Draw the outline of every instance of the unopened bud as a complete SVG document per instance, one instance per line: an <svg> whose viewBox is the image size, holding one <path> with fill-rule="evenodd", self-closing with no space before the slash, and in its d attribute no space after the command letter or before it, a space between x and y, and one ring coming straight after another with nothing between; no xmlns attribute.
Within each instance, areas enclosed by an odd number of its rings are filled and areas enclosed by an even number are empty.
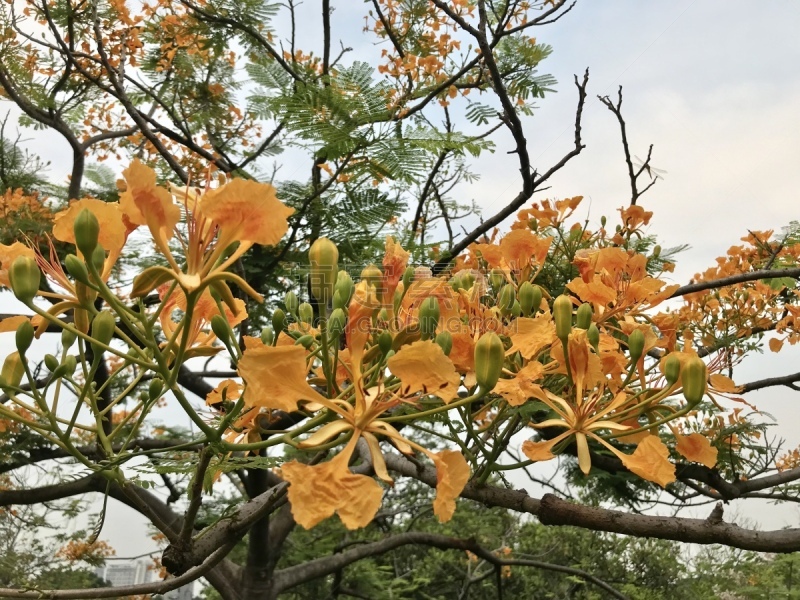
<svg viewBox="0 0 800 600"><path fill-rule="evenodd" d="M5 387L18 387L25 372L23 359L18 352L11 352L6 358L0 371L0 386Z"/></svg>
<svg viewBox="0 0 800 600"><path fill-rule="evenodd" d="M369 284L373 286L378 290L381 285L383 274L379 268L375 264L370 264L363 269L360 276L362 280L366 280Z"/></svg>
<svg viewBox="0 0 800 600"><path fill-rule="evenodd" d="M681 362L675 354L669 354L664 361L664 376L669 385L674 385L679 380L681 371Z"/></svg>
<svg viewBox="0 0 800 600"><path fill-rule="evenodd" d="M330 240L323 237L316 240L311 246L309 250L310 274L310 287L312 295L324 306L332 300L335 285L337 281L339 252L335 244Z"/></svg>
<svg viewBox="0 0 800 600"><path fill-rule="evenodd" d="M659 258L659 257L661 253L662 249L660 245L655 245L652 252L652 257L655 259Z"/></svg>
<svg viewBox="0 0 800 600"><path fill-rule="evenodd" d="M519 301L523 316L527 317L536 312L541 302L542 295L541 290L538 285L536 286L525 280L520 286L518 293ZM536 301L538 296L538 302Z"/></svg>
<svg viewBox="0 0 800 600"><path fill-rule="evenodd" d="M492 289L497 294L505 281L504 273L499 269L495 268L490 272L489 278L489 282Z"/></svg>
<svg viewBox="0 0 800 600"><path fill-rule="evenodd" d="M600 333L596 324L592 322L587 330L587 339L597 354L599 352Z"/></svg>
<svg viewBox="0 0 800 600"><path fill-rule="evenodd" d="M405 270L402 277L402 281L404 289L408 289L408 286L413 282L414 278L415 271L414 267L409 266Z"/></svg>
<svg viewBox="0 0 800 600"><path fill-rule="evenodd" d="M114 335L115 327L115 317L110 311L102 311L94 317L91 326L91 335L94 340L105 346L109 345Z"/></svg>
<svg viewBox="0 0 800 600"><path fill-rule="evenodd" d="M576 312L576 327L587 331L592 322L593 312L591 304L587 302L588 303L582 303L578 308Z"/></svg>
<svg viewBox="0 0 800 600"><path fill-rule="evenodd" d="M296 340L295 345L301 345L308 350L314 342L314 337L311 335L302 335Z"/></svg>
<svg viewBox="0 0 800 600"><path fill-rule="evenodd" d="M422 335L422 339L429 339L434 336L438 324L440 313L439 304L437 298L433 296L430 296L423 301L419 311L420 330Z"/></svg>
<svg viewBox="0 0 800 600"><path fill-rule="evenodd" d="M306 302L304 302L299 305L298 310L298 316L300 321L306 324L310 325L313 321L314 315L314 311L312 305Z"/></svg>
<svg viewBox="0 0 800 600"><path fill-rule="evenodd" d="M276 308L273 313L271 321L273 330L277 333L280 333L284 328L286 319L286 315L284 311L280 308Z"/></svg>
<svg viewBox="0 0 800 600"><path fill-rule="evenodd" d="M15 339L17 349L22 357L26 355L25 354L31 345L34 337L35 332L34 328L29 320L25 320L17 329Z"/></svg>
<svg viewBox="0 0 800 600"><path fill-rule="evenodd" d="M491 391L495 386L501 374L505 357L505 352L503 344L501 340L497 334L493 332L486 332L478 341L475 346L474 355L474 362L476 381L481 391L485 393Z"/></svg>
<svg viewBox="0 0 800 600"><path fill-rule="evenodd" d="M226 319L218 313L211 318L211 329L218 339L226 345L230 343L230 328Z"/></svg>
<svg viewBox="0 0 800 600"><path fill-rule="evenodd" d="M683 367L681 373L681 381L683 389L683 394L691 408L701 402L706 391L707 379L707 368L704 362L698 357L692 357Z"/></svg>
<svg viewBox="0 0 800 600"><path fill-rule="evenodd" d="M59 367L60 363L56 356L48 353L44 355L44 362L45 366L51 373L56 371Z"/></svg>
<svg viewBox="0 0 800 600"><path fill-rule="evenodd" d="M64 329L61 334L61 339L62 349L68 349L73 345L77 339L77 335L70 330Z"/></svg>
<svg viewBox="0 0 800 600"><path fill-rule="evenodd" d="M562 342L568 340L572 325L572 303L569 295L561 295L554 300L552 313L557 336Z"/></svg>
<svg viewBox="0 0 800 600"><path fill-rule="evenodd" d="M91 255L90 256L93 268L99 273L101 273L103 269L105 264L106 256L105 251L102 246L96 245Z"/></svg>
<svg viewBox="0 0 800 600"><path fill-rule="evenodd" d="M163 390L164 382L160 379L153 379L150 383L148 389L148 397L151 402L157 400L160 396Z"/></svg>
<svg viewBox="0 0 800 600"><path fill-rule="evenodd" d="M25 256L19 256L14 260L9 271L9 277L12 290L17 299L26 304L30 303L39 291L39 286L41 274L36 261L32 258Z"/></svg>
<svg viewBox="0 0 800 600"><path fill-rule="evenodd" d="M453 345L453 341L452 334L447 331L443 331L436 335L435 341L442 349L443 352L446 356L450 354Z"/></svg>
<svg viewBox="0 0 800 600"><path fill-rule="evenodd" d="M634 329L628 337L628 346L631 362L636 364L643 353L645 341L645 337L641 329Z"/></svg>
<svg viewBox="0 0 800 600"><path fill-rule="evenodd" d="M90 259L98 243L100 228L98 220L94 214L88 209L83 209L76 218L73 225L73 229L76 245L86 259Z"/></svg>
<svg viewBox="0 0 800 600"><path fill-rule="evenodd" d="M378 345L382 354L385 356L392 350L393 339L391 333L385 330L378 335Z"/></svg>
<svg viewBox="0 0 800 600"><path fill-rule="evenodd" d="M327 323L327 330L329 335L333 341L338 341L344 331L346 320L346 316L344 310L341 308L337 308L332 311Z"/></svg>
<svg viewBox="0 0 800 600"><path fill-rule="evenodd" d="M77 281L86 285L89 285L88 272L85 263L74 254L68 254L65 259L65 266L68 273L70 275Z"/></svg>
<svg viewBox="0 0 800 600"><path fill-rule="evenodd" d="M342 305L334 308L344 308L348 304L354 292L355 285L351 277L347 271L342 270L338 272L336 283L334 290L334 299L337 292L340 296Z"/></svg>
<svg viewBox="0 0 800 600"><path fill-rule="evenodd" d="M293 315L297 315L299 304L299 300L297 296L293 291L289 291L285 296L284 301L285 306L289 313Z"/></svg>
<svg viewBox="0 0 800 600"><path fill-rule="evenodd" d="M512 284L507 284L502 288L497 300L497 306L502 316L507 316L511 314L514 303L516 300L516 292Z"/></svg>
<svg viewBox="0 0 800 600"><path fill-rule="evenodd" d="M267 326L262 329L260 336L262 343L267 346L271 346L275 338L275 332L271 327Z"/></svg>

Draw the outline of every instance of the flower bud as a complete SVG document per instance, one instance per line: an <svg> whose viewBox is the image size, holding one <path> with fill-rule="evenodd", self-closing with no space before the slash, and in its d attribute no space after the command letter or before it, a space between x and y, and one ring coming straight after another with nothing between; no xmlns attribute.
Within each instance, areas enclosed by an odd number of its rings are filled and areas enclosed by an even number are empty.
<svg viewBox="0 0 800 600"><path fill-rule="evenodd" d="M628 337L628 346L631 362L636 363L643 354L645 339L643 332L639 329L634 329Z"/></svg>
<svg viewBox="0 0 800 600"><path fill-rule="evenodd" d="M309 250L310 274L310 287L312 295L324 306L332 299L335 285L337 281L339 252L335 244L330 240L323 237L316 240L311 246Z"/></svg>
<svg viewBox="0 0 800 600"><path fill-rule="evenodd" d="M327 330L330 337L333 341L338 342L339 339L344 331L346 320L346 316L344 310L341 308L337 308L332 311L327 323Z"/></svg>
<svg viewBox="0 0 800 600"><path fill-rule="evenodd" d="M159 379L153 379L150 383L148 389L148 397L151 402L157 400L160 396L163 390L164 384L163 380Z"/></svg>
<svg viewBox="0 0 800 600"><path fill-rule="evenodd" d="M705 364L700 358L695 356L686 362L681 371L681 381L683 389L683 394L691 408L701 402L706 391L707 379L707 369Z"/></svg>
<svg viewBox="0 0 800 600"><path fill-rule="evenodd" d="M366 280L371 285L375 287L376 291L380 288L383 276L383 274L379 268L375 264L370 264L363 269L360 276L362 280Z"/></svg>
<svg viewBox="0 0 800 600"><path fill-rule="evenodd" d="M110 311L102 311L94 317L91 326L91 333L93 340L108 347L113 337L115 329L115 317Z"/></svg>
<svg viewBox="0 0 800 600"><path fill-rule="evenodd" d="M472 288L475 282L475 277L471 272L467 271L460 277L462 289L468 290Z"/></svg>
<svg viewBox="0 0 800 600"><path fill-rule="evenodd" d="M587 339L591 345L594 349L596 353L599 353L600 332L596 324L592 322L587 330Z"/></svg>
<svg viewBox="0 0 800 600"><path fill-rule="evenodd" d="M476 381L479 386L481 391L485 393L491 391L495 386L501 374L505 357L505 352L503 344L501 340L497 334L493 332L486 332L478 341L475 346L474 354L474 358Z"/></svg>
<svg viewBox="0 0 800 600"><path fill-rule="evenodd" d="M383 330L378 336L377 342L381 352L384 356L388 354L392 349L393 339L391 334L389 331Z"/></svg>
<svg viewBox="0 0 800 600"><path fill-rule="evenodd" d="M59 367L60 363L56 356L48 353L44 355L44 362L45 366L51 373L56 371Z"/></svg>
<svg viewBox="0 0 800 600"><path fill-rule="evenodd" d="M453 342L452 334L447 331L442 331L436 336L435 341L442 349L444 354L448 356L452 350Z"/></svg>
<svg viewBox="0 0 800 600"><path fill-rule="evenodd" d="M552 312L556 330L557 337L563 342L568 339L572 326L572 303L570 297L562 294L554 300Z"/></svg>
<svg viewBox="0 0 800 600"><path fill-rule="evenodd" d="M511 316L515 318L519 318L522 314L522 310L519 301L515 300L512 306L511 312Z"/></svg>
<svg viewBox="0 0 800 600"><path fill-rule="evenodd" d="M73 345L77 339L77 335L70 330L64 329L61 334L61 339L62 349L68 349Z"/></svg>
<svg viewBox="0 0 800 600"><path fill-rule="evenodd" d="M39 286L41 274L36 261L32 258L25 256L18 256L13 262L9 271L9 277L12 290L18 300L26 304L30 303L39 291Z"/></svg>
<svg viewBox="0 0 800 600"><path fill-rule="evenodd" d="M230 336L231 332L227 320L218 313L211 318L211 328L213 332L220 341L227 345L229 344L231 340Z"/></svg>
<svg viewBox="0 0 800 600"><path fill-rule="evenodd" d="M340 294L342 305L337 308L343 308L348 305L355 289L355 285L351 277L347 271L340 270L337 275L336 284L334 290L334 298L337 292Z"/></svg>
<svg viewBox="0 0 800 600"><path fill-rule="evenodd" d="M652 254L652 258L656 259L660 256L662 249L660 245L656 245L653 249Z"/></svg>
<svg viewBox="0 0 800 600"><path fill-rule="evenodd" d="M402 281L404 289L408 289L408 287L414 279L415 270L413 266L408 266L405 270L402 277Z"/></svg>
<svg viewBox="0 0 800 600"><path fill-rule="evenodd" d="M18 387L25 372L23 359L18 352L11 352L6 358L0 371L0 386L5 387Z"/></svg>
<svg viewBox="0 0 800 600"><path fill-rule="evenodd" d="M347 303L341 292L337 289L336 289L333 296L332 301L332 309L343 309L347 307Z"/></svg>
<svg viewBox="0 0 800 600"><path fill-rule="evenodd" d="M600 221L601 227L605 227L607 223L607 217L605 216L601 216Z"/></svg>
<svg viewBox="0 0 800 600"><path fill-rule="evenodd" d="M664 376L669 385L674 385L679 380L681 371L681 362L675 354L671 354L664 360Z"/></svg>
<svg viewBox="0 0 800 600"><path fill-rule="evenodd" d="M286 319L286 315L284 311L280 308L276 308L273 313L271 321L273 330L279 334L284 328Z"/></svg>
<svg viewBox="0 0 800 600"><path fill-rule="evenodd" d="M314 337L311 335L302 335L295 341L295 345L301 345L308 350L314 342Z"/></svg>
<svg viewBox="0 0 800 600"><path fill-rule="evenodd" d="M102 273L105 264L106 256L105 251L102 246L96 245L91 255L90 255L93 268L99 273Z"/></svg>
<svg viewBox="0 0 800 600"><path fill-rule="evenodd" d="M85 258L89 259L97 246L100 229L99 221L94 214L88 209L83 209L76 218L73 225L73 229L76 245Z"/></svg>
<svg viewBox="0 0 800 600"><path fill-rule="evenodd" d="M68 254L65 259L65 266L68 273L70 275L77 281L86 285L89 285L88 272L85 263L74 254Z"/></svg>
<svg viewBox="0 0 800 600"><path fill-rule="evenodd" d="M588 303L582 303L578 308L576 312L576 327L587 331L592 322L593 312L591 304L587 302Z"/></svg>
<svg viewBox="0 0 800 600"><path fill-rule="evenodd" d="M465 287L461 279L457 276L453 276L448 282L452 289L457 292L461 289Z"/></svg>
<svg viewBox="0 0 800 600"><path fill-rule="evenodd" d="M271 327L267 326L262 329L260 336L262 343L267 346L271 346L275 338L275 332Z"/></svg>
<svg viewBox="0 0 800 600"><path fill-rule="evenodd" d="M299 304L299 300L297 296L293 291L289 291L285 296L284 301L285 306L289 313L293 315L297 315Z"/></svg>
<svg viewBox="0 0 800 600"><path fill-rule="evenodd" d="M513 284L506 284L501 290L497 300L497 306L502 316L507 316L511 313L516 297L516 293Z"/></svg>
<svg viewBox="0 0 800 600"><path fill-rule="evenodd" d="M313 322L314 314L313 307L308 302L304 302L299 305L298 310L298 316L300 321L304 323L309 325Z"/></svg>
<svg viewBox="0 0 800 600"><path fill-rule="evenodd" d="M495 268L491 270L489 277L489 282L492 289L495 293L498 293L505 281L504 273L499 269Z"/></svg>
<svg viewBox="0 0 800 600"><path fill-rule="evenodd" d="M67 355L64 359L62 364L64 368L64 374L74 374L77 368L77 358L73 355Z"/></svg>
<svg viewBox="0 0 800 600"><path fill-rule="evenodd" d="M541 304L542 292L540 287L525 280L521 285L518 292L519 300L523 316L527 317L538 312L539 307Z"/></svg>
<svg viewBox="0 0 800 600"><path fill-rule="evenodd" d="M29 320L25 320L17 329L15 339L17 350L19 351L20 355L24 357L26 352L32 344L35 332L34 328Z"/></svg>
<svg viewBox="0 0 800 600"><path fill-rule="evenodd" d="M435 335L435 331L437 327L440 314L439 304L437 298L433 296L430 296L423 301L419 311L419 317L420 329L423 340L429 339Z"/></svg>

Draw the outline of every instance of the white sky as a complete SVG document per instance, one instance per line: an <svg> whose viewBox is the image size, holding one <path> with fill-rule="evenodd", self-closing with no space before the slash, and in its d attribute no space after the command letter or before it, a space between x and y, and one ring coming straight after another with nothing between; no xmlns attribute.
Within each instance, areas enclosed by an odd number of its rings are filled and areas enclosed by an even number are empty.
<svg viewBox="0 0 800 600"><path fill-rule="evenodd" d="M674 0L583 2L558 23L534 32L538 39L555 47L552 56L543 63L540 71L556 75L558 92L540 101L536 116L526 123L530 152L536 166L546 167L572 147L576 94L571 77L590 67L589 96L583 119L585 151L551 181L552 189L536 198L586 195L583 207L595 223L603 213L614 223L614 211L630 200L616 118L596 100L596 94L616 94L617 86L624 85L624 108L632 152L644 158L649 143L655 144L652 164L668 173L639 203L656 212L650 228L666 247L689 242L693 248L680 256L674 280L680 284L707 267L749 230L778 229L799 217L797 191L800 187L800 45L795 40L800 21L800 6L789 0L755 3L738 0ZM464 200L475 199L488 215L517 194L518 166L505 152L513 148L508 138L498 137L497 153L483 158L476 168L482 180L462 190ZM800 442L796 427L798 397L785 388L772 388L747 397L762 409L776 416L781 425L774 429L794 446ZM797 351L756 357L741 368L738 382L797 371ZM123 554L135 554L151 548L145 540L133 541L129 531L136 517L116 508L103 533ZM750 502L736 510L769 529L798 524L793 507L753 508ZM32 149L53 163L53 173L59 173L69 156L57 135L30 133ZM361 26L364 5L339 1L332 21L348 30ZM6 293L0 297L0 312L10 311ZM317 34L309 27L302 32L313 40ZM343 43L357 46L355 39Z"/></svg>

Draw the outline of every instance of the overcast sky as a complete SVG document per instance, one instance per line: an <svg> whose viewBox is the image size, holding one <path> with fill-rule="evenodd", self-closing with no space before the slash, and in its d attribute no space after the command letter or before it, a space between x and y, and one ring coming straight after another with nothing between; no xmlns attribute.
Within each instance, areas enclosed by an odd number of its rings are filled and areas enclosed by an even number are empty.
<svg viewBox="0 0 800 600"><path fill-rule="evenodd" d="M655 144L652 165L668 172L640 203L655 213L650 232L657 234L665 247L689 242L693 248L680 256L674 280L683 284L696 272L706 268L749 230L779 229L800 216L798 193L800 186L800 46L795 39L800 23L800 5L790 0L755 3L742 0L610 0L599 2L582 1L558 23L536 31L537 40L553 45L553 55L542 64L542 71L556 75L558 92L543 99L534 118L527 122L529 149L535 166L547 167L572 147L575 100L574 75L590 68L589 97L583 119L583 134L587 149L552 180L552 189L537 198L586 195L583 207L595 223L603 213L613 222L613 212L630 200L616 119L596 98L597 94L615 94L619 84L625 88L623 109L633 153L645 157L649 143ZM517 165L506 153L512 146L509 140L499 137L497 153L483 159L477 168L482 180L463 191L467 199L475 199L488 215L511 199L519 191ZM800 442L796 427L798 395L775 387L747 398L785 423L778 430L794 446ZM748 362L737 382L796 371L800 353L782 353L779 361L768 354ZM130 524L130 514L107 521L105 533L121 552L137 553L148 544L134 543L119 522ZM797 524L797 512L785 507L778 510L741 512L770 528ZM37 134L33 149L59 166L67 155L54 137L43 143ZM362 13L362 7L338 1L333 27Z"/></svg>

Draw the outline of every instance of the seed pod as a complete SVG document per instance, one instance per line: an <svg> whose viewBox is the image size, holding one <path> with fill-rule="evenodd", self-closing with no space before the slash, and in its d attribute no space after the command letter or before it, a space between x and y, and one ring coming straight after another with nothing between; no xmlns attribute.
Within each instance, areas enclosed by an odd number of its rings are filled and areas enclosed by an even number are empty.
<svg viewBox="0 0 800 600"><path fill-rule="evenodd" d="M587 302L588 303L582 303L578 308L576 312L576 327L587 331L592 322L593 312L591 304Z"/></svg>
<svg viewBox="0 0 800 600"><path fill-rule="evenodd" d="M375 264L370 264L363 269L360 275L362 280L366 280L369 284L374 286L377 290L380 288L383 274L379 268Z"/></svg>
<svg viewBox="0 0 800 600"><path fill-rule="evenodd" d="M16 346L21 356L24 357L26 352L32 344L35 332L34 328L29 320L26 320L17 328L15 338Z"/></svg>
<svg viewBox="0 0 800 600"><path fill-rule="evenodd" d="M285 306L289 313L296 316L298 310L299 304L299 300L297 296L293 291L289 291L285 296L284 301Z"/></svg>
<svg viewBox="0 0 800 600"><path fill-rule="evenodd" d="M286 315L284 311L280 308L276 308L273 313L271 321L273 330L279 334L284 328L286 319Z"/></svg>
<svg viewBox="0 0 800 600"><path fill-rule="evenodd" d="M681 363L677 356L671 353L664 361L664 372L665 378L669 385L674 385L679 380L681 371Z"/></svg>
<svg viewBox="0 0 800 600"><path fill-rule="evenodd" d="M486 332L478 341L475 346L474 357L476 381L479 386L481 391L485 393L491 391L495 386L501 374L505 357L505 352L503 344L501 340L497 334L493 332Z"/></svg>
<svg viewBox="0 0 800 600"><path fill-rule="evenodd" d="M423 340L428 339L434 336L437 327L440 314L439 304L437 298L433 296L430 296L423 301L419 311L419 319L421 335Z"/></svg>
<svg viewBox="0 0 800 600"><path fill-rule="evenodd" d="M497 300L497 306L502 316L507 316L511 313L514 303L516 300L516 293L513 284L506 284L501 290Z"/></svg>
<svg viewBox="0 0 800 600"><path fill-rule="evenodd" d="M628 337L628 346L631 362L636 363L642 355L644 349L645 339L643 332L639 329L634 329Z"/></svg>
<svg viewBox="0 0 800 600"><path fill-rule="evenodd" d="M18 256L12 264L8 274L12 290L17 299L25 304L29 304L38 293L41 274L36 261L32 258L25 256Z"/></svg>
<svg viewBox="0 0 800 600"><path fill-rule="evenodd" d="M503 272L499 269L495 268L491 270L489 277L489 282L492 289L495 294L497 294L505 282L505 278Z"/></svg>
<svg viewBox="0 0 800 600"><path fill-rule="evenodd" d="M568 339L572 326L572 303L569 295L561 295L553 301L553 319L555 324L557 337L563 342Z"/></svg>
<svg viewBox="0 0 800 600"><path fill-rule="evenodd" d="M313 307L308 302L304 302L299 305L298 310L298 316L300 321L304 323L309 325L313 322L314 314Z"/></svg>
<svg viewBox="0 0 800 600"><path fill-rule="evenodd" d="M230 343L230 336L231 332L227 320L218 313L211 318L211 327L213 332L220 341L227 345Z"/></svg>
<svg viewBox="0 0 800 600"><path fill-rule="evenodd" d="M442 349L444 354L448 356L452 350L453 342L452 334L447 331L443 331L436 335L435 341Z"/></svg>
<svg viewBox="0 0 800 600"><path fill-rule="evenodd" d="M44 363L46 367L51 373L56 371L61 364L55 355L47 353L44 357Z"/></svg>
<svg viewBox="0 0 800 600"><path fill-rule="evenodd" d="M316 240L311 246L309 250L310 274L310 287L312 295L322 304L326 305L332 299L336 282L338 278L338 249L332 241L323 237Z"/></svg>
<svg viewBox="0 0 800 600"><path fill-rule="evenodd" d="M592 322L587 330L587 338L589 342L594 349L596 353L599 353L600 332L596 324Z"/></svg>
<svg viewBox="0 0 800 600"><path fill-rule="evenodd" d="M311 335L302 335L295 341L295 345L301 345L308 350L314 342L314 337Z"/></svg>
<svg viewBox="0 0 800 600"><path fill-rule="evenodd" d="M83 209L76 218L73 225L73 229L76 245L85 258L90 259L98 243L100 228L98 220L94 214L88 209Z"/></svg>
<svg viewBox="0 0 800 600"><path fill-rule="evenodd" d="M332 311L327 323L327 330L330 337L334 342L338 341L344 331L346 320L346 316L344 310L340 308L337 308Z"/></svg>
<svg viewBox="0 0 800 600"><path fill-rule="evenodd" d="M153 379L150 383L148 389L148 394L150 402L157 400L160 396L164 386L164 382L160 379Z"/></svg>
<svg viewBox="0 0 800 600"><path fill-rule="evenodd" d="M91 335L94 340L108 347L113 337L115 328L115 317L110 311L102 311L94 317L91 326Z"/></svg>
<svg viewBox="0 0 800 600"><path fill-rule="evenodd" d="M381 352L384 356L388 354L392 349L393 340L392 336L389 331L383 330L378 336L377 342Z"/></svg>
<svg viewBox="0 0 800 600"><path fill-rule="evenodd" d="M6 358L0 371L0 386L5 387L18 387L25 372L23 359L18 352L11 352Z"/></svg>
<svg viewBox="0 0 800 600"><path fill-rule="evenodd" d="M267 326L263 328L261 333L260 338L263 344L267 346L271 346L275 338L275 333L272 328Z"/></svg>
<svg viewBox="0 0 800 600"><path fill-rule="evenodd" d="M77 281L86 285L89 285L88 272L85 263L74 254L68 254L65 259L65 266L68 273Z"/></svg>
<svg viewBox="0 0 800 600"><path fill-rule="evenodd" d="M681 373L681 379L683 390L683 394L691 408L701 402L706 391L707 379L707 369L705 363L698 357L692 357L683 367Z"/></svg>

